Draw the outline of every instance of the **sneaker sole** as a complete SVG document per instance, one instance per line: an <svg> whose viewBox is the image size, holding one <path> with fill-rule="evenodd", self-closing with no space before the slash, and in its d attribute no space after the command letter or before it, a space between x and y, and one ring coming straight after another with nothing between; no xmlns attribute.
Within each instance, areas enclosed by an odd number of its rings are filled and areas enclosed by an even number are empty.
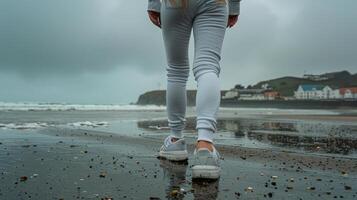
<svg viewBox="0 0 357 200"><path fill-rule="evenodd" d="M187 150L183 151L173 151L165 152L161 151L159 152L159 156L162 158L164 158L168 160L175 161L183 161L188 159L188 154Z"/></svg>
<svg viewBox="0 0 357 200"><path fill-rule="evenodd" d="M195 179L218 179L220 176L220 171L221 171L220 167L207 165L197 165L192 167L192 178Z"/></svg>

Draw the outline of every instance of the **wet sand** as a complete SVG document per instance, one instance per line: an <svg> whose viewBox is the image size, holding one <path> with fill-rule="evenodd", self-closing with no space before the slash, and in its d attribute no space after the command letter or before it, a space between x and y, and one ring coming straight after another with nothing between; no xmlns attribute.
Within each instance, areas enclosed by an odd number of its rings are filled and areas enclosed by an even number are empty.
<svg viewBox="0 0 357 200"><path fill-rule="evenodd" d="M134 138L111 132L53 127L33 130L0 130L0 199L266 199L357 199L357 159L328 155L322 155L224 145L217 146L223 157L221 178L214 182L191 182L191 163L174 163L157 159L157 152L163 138L152 138L142 134ZM190 140L189 150L192 159L193 142Z"/></svg>
<svg viewBox="0 0 357 200"><path fill-rule="evenodd" d="M353 115L338 115L334 116L320 115L294 115L296 116L288 115L278 115L273 117L276 119L284 119L303 120L308 120L327 121L331 121L336 122L334 121L350 122L357 123L357 116Z"/></svg>

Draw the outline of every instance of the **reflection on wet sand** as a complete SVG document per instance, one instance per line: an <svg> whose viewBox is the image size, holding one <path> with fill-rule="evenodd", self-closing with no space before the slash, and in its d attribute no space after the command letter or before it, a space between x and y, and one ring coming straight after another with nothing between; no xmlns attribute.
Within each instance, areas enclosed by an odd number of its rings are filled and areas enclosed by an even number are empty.
<svg viewBox="0 0 357 200"><path fill-rule="evenodd" d="M185 191L184 187L188 180L186 180L186 174L188 166L188 162L174 162L163 159L160 159L160 166L163 170L164 179L167 184L165 188L166 198L172 200L179 200L184 198L188 191ZM219 188L219 180L212 181L206 180L202 180L198 179L196 180L192 180L192 190L189 192L192 192L195 200L213 200L217 199Z"/></svg>
<svg viewBox="0 0 357 200"><path fill-rule="evenodd" d="M355 156L357 151L357 125L339 123L308 121L307 120L303 121L258 119L236 119L218 119L217 124L220 131L220 136L223 136L222 140L229 140L234 138L239 145L239 141L244 141L244 143L251 143L253 147L260 148L266 148L266 144L274 148L281 148L296 151L300 151L332 154L337 154ZM167 125L167 121L163 120L158 121L141 121L137 124L139 128L156 132L162 131L166 133L168 129ZM187 123L185 132L190 133L195 133L195 118L187 118Z"/></svg>
<svg viewBox="0 0 357 200"><path fill-rule="evenodd" d="M185 192L183 188L182 188L186 181L186 174L188 163L186 162L172 162L168 160L162 159L160 159L160 166L163 170L164 178L167 183L167 185L165 191L167 199L173 199L177 200L185 198L184 197Z"/></svg>
<svg viewBox="0 0 357 200"><path fill-rule="evenodd" d="M215 181L193 181L192 186L194 198L196 200L211 200L217 199L218 195L219 187L219 179Z"/></svg>

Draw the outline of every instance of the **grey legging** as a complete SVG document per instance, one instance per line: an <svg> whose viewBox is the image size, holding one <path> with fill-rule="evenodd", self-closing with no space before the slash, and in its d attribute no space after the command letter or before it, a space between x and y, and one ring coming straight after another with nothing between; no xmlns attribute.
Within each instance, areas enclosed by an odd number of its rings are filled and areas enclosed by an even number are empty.
<svg viewBox="0 0 357 200"><path fill-rule="evenodd" d="M186 94L186 83L188 79L190 67L188 53L189 41L192 28L195 41L195 46L193 68L193 72L197 86L196 104L197 120L196 129L198 132L198 140L203 140L213 142L213 138L214 134L217 130L217 122L216 120L220 102L220 84L219 79L220 69L221 49L225 34L228 17L228 7L225 0L195 0L193 1L163 0L161 8L161 21L162 31L167 59L167 91L166 95L167 107L168 121L172 136L177 137L182 137L182 131L186 125L186 119L185 119L187 99ZM183 4L180 2L188 2Z"/></svg>

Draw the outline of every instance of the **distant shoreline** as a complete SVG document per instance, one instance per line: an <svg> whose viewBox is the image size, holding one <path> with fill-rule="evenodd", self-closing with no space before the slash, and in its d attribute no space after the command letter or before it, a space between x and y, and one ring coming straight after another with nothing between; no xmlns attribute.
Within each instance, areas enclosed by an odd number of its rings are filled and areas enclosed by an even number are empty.
<svg viewBox="0 0 357 200"><path fill-rule="evenodd" d="M235 98L225 99L221 98L221 100L220 107L231 107L254 108L268 108L291 109L352 109L350 108L357 109L357 99L321 99L317 100L309 99L310 100L301 99L281 100L283 99L267 100L240 100ZM149 105L166 106L166 90L153 90L140 95L135 105L142 106ZM187 106L195 106L196 102L196 90L187 90ZM221 97L228 91L222 89L221 93Z"/></svg>
<svg viewBox="0 0 357 200"><path fill-rule="evenodd" d="M257 108L268 108L291 109L342 109L357 108L357 100L352 101L340 100L221 100L220 107L234 107Z"/></svg>

